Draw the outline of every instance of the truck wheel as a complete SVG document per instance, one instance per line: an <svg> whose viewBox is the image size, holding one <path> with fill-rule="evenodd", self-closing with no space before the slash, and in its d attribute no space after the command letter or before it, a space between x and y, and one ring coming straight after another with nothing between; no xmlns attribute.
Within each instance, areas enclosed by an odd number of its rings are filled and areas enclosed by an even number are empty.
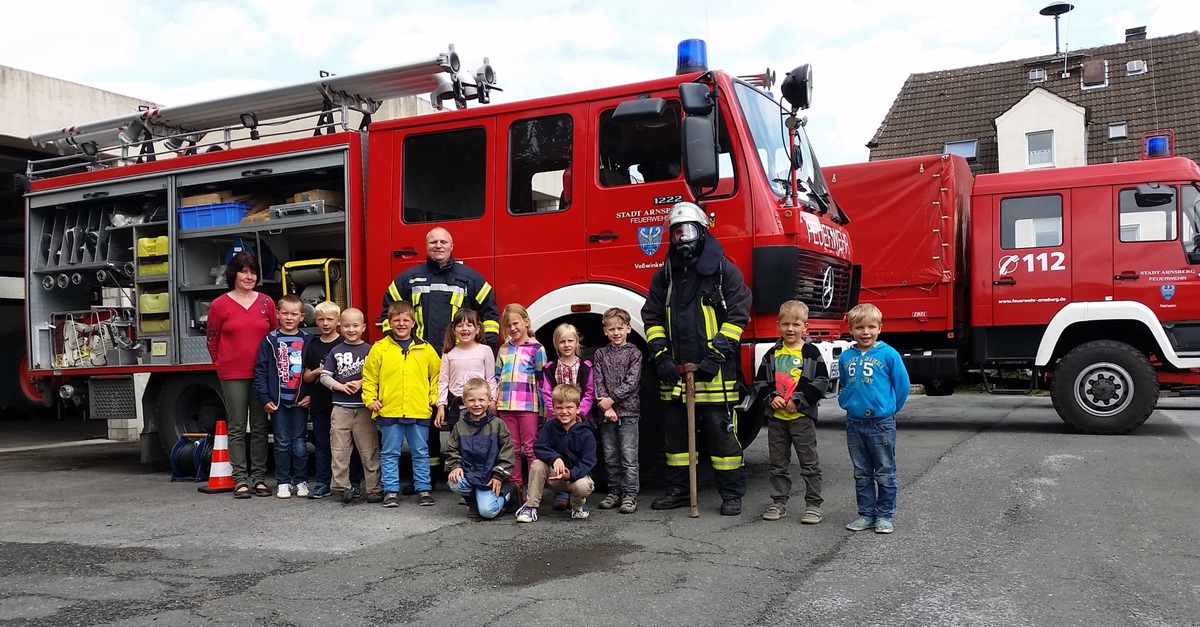
<svg viewBox="0 0 1200 627"><path fill-rule="evenodd" d="M169 455L172 447L184 433L212 433L217 420L225 420L226 412L219 382L214 373L172 375L165 381L158 394L157 405L158 426L160 441L165 453Z"/></svg>
<svg viewBox="0 0 1200 627"><path fill-rule="evenodd" d="M1159 391L1156 373L1145 355L1128 344L1106 340L1085 343L1069 351L1056 368L1052 393L1054 407L1065 422L1086 433L1097 434L1123 434L1131 431L1145 422L1157 404Z"/></svg>

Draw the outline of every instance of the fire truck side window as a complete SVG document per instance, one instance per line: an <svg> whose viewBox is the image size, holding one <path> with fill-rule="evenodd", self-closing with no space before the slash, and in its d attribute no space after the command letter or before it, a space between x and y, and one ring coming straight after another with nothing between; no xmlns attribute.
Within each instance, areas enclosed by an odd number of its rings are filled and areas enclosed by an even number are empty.
<svg viewBox="0 0 1200 627"><path fill-rule="evenodd" d="M1062 197L1058 195L1048 195L1002 199L1000 207L1001 245L1002 249L1017 249L1060 246L1063 241L1062 216Z"/></svg>
<svg viewBox="0 0 1200 627"><path fill-rule="evenodd" d="M405 138L403 148L402 197L402 220L406 223L421 223L460 220L482 217L485 211L487 158L486 130L476 127L415 135Z"/></svg>
<svg viewBox="0 0 1200 627"><path fill-rule="evenodd" d="M681 116L680 104L675 101L668 101L662 116L654 119L635 122L614 123L611 119L613 110L604 111L600 116L599 133L599 182L604 187L614 187L679 179L681 174L681 153L679 128Z"/></svg>
<svg viewBox="0 0 1200 627"><path fill-rule="evenodd" d="M525 214L564 211L570 206L571 161L573 145L573 122L570 115L561 114L515 121L509 127L509 168L508 207L511 214Z"/></svg>
<svg viewBox="0 0 1200 627"><path fill-rule="evenodd" d="M1168 241L1176 239L1176 226L1178 218L1178 195L1173 193L1171 201L1164 204L1152 206L1139 206L1135 189L1122 189L1119 194L1119 222L1120 230L1119 241L1124 242Z"/></svg>
<svg viewBox="0 0 1200 627"><path fill-rule="evenodd" d="M1193 185L1183 185L1182 190L1182 210L1184 217L1182 228L1182 240L1186 252L1193 253L1200 252L1200 191Z"/></svg>

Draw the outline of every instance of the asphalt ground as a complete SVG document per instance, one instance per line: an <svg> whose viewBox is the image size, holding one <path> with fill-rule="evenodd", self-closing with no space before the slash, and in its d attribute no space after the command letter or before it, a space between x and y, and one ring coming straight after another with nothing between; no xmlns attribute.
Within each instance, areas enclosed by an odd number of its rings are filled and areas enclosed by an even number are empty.
<svg viewBox="0 0 1200 627"><path fill-rule="evenodd" d="M192 482L170 482L164 467L139 465L136 444L109 443L0 453L0 625L705 625L1200 625L1200 498L1200 401L1167 399L1147 424L1128 436L1087 436L1073 433L1056 417L1047 398L956 396L948 398L912 397L901 418L898 439L900 493L895 535L845 531L855 512L852 474L838 409L824 409L818 435L824 481L825 521L814 526L798 524L803 497L796 495L790 516L773 523L758 518L768 501L765 433L746 451L749 491L742 517L720 517L715 490L702 472L701 517L691 520L684 510L654 511L647 505L662 487L649 481L635 515L597 510L584 522L543 506L539 522L520 526L511 519L475 523L443 488L434 507L420 508L409 498L398 509L324 501L200 495Z"/></svg>

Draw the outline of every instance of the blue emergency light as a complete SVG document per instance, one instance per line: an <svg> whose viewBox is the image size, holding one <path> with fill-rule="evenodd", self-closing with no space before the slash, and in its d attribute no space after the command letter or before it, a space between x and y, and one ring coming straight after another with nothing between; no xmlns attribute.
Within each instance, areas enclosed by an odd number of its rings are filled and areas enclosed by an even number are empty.
<svg viewBox="0 0 1200 627"><path fill-rule="evenodd" d="M1156 130L1147 131L1142 134L1142 149L1139 158L1143 160L1150 159L1170 157L1174 156L1174 131L1171 129L1158 129Z"/></svg>
<svg viewBox="0 0 1200 627"><path fill-rule="evenodd" d="M707 54L705 41L701 39L688 39L680 42L677 49L677 75L707 70Z"/></svg>
<svg viewBox="0 0 1200 627"><path fill-rule="evenodd" d="M1145 159L1167 157L1172 156L1173 152L1172 147L1172 133L1159 131L1152 134L1147 134L1143 139L1143 154Z"/></svg>

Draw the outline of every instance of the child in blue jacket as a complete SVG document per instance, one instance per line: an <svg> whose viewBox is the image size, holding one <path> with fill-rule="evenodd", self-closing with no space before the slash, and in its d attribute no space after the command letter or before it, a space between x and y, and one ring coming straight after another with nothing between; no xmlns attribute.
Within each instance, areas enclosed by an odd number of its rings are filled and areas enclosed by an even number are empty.
<svg viewBox="0 0 1200 627"><path fill-rule="evenodd" d="M302 300L293 293L280 298L277 305L278 328L268 333L260 344L254 371L253 388L266 413L271 416L272 421L278 498L290 498L294 492L301 499L309 496L306 480L308 463L307 448L308 407L310 400L303 378L303 353L310 336L298 327L304 316Z"/></svg>
<svg viewBox="0 0 1200 627"><path fill-rule="evenodd" d="M851 532L872 529L881 534L892 534L897 494L895 454L896 434L895 414L904 406L910 387L910 381L901 357L897 351L878 339L882 324L882 314L875 305L859 304L846 314L855 345L839 355L839 371L842 388L838 403L846 412L847 445L854 468L858 517L846 526Z"/></svg>

